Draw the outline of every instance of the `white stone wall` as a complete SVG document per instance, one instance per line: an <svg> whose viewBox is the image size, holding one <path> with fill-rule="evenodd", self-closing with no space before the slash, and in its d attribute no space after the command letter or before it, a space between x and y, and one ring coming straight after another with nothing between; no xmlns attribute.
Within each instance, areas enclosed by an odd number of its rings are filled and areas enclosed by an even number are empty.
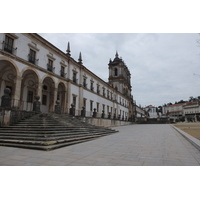
<svg viewBox="0 0 200 200"><path fill-rule="evenodd" d="M176 104L178 105L175 104L173 105L167 106L166 105L165 110L166 115L168 112L171 113L177 113L178 115L178 112L180 116L181 115L183 114L183 106L186 104Z"/></svg>
<svg viewBox="0 0 200 200"><path fill-rule="evenodd" d="M124 112L124 117L128 117L129 111L128 107L129 105L129 100L120 93L116 91L109 85L86 68L81 68L79 64L72 59L71 59L69 63L65 55L65 54L52 45L48 43L39 36L32 34L24 34L16 33L15 35L19 38L14 40L14 47L17 47L16 59L9 58L8 60L13 62L17 70L18 76L22 76L24 71L28 69L33 70L37 75L39 80L40 88L42 85L42 83L45 77L49 77L53 80L55 84L55 88L58 88L58 83L63 82L67 86L69 81L68 79L72 80L73 72L74 70L76 73L76 79L78 79L77 85L71 81L70 88L66 87L67 95L68 95L66 99L68 105L67 109L69 109L71 104L73 100L73 96L76 96L76 110L80 110L83 103L83 98L87 98L86 105L86 112L90 112L90 101L93 101L93 108L96 108L96 104L99 103L99 112L101 115L104 103L105 107L105 114L108 115L108 105L110 113L112 107L112 117L116 107L117 111L117 115L119 115L121 110L121 117ZM37 65L34 65L28 62L28 55L31 48L36 51L36 59L39 59ZM51 56L53 59L53 65L54 69L53 73L48 71L47 70L48 56ZM61 62L65 68L66 79L60 78ZM83 76L87 76L87 86L88 90L84 89L83 85ZM5 39L5 34L1 33L0 36L0 45ZM24 89L22 99L26 100L27 89ZM91 79L93 82L94 92L90 91L90 85ZM1 84L0 92L1 96L3 95L4 83ZM42 106L42 111L48 112L48 106ZM100 95L97 94L97 82L100 86ZM102 96L103 92L102 86L105 88L105 97ZM114 102L115 94L118 103ZM109 92L109 100L107 97L107 89ZM0 58L4 58L4 56L0 54ZM111 100L111 91L112 95L113 100ZM121 105L119 104L121 98ZM124 102L124 106L122 105Z"/></svg>
<svg viewBox="0 0 200 200"><path fill-rule="evenodd" d="M196 105L184 106L183 109L183 115L192 114L199 114L200 112L200 105L199 107L198 102Z"/></svg>

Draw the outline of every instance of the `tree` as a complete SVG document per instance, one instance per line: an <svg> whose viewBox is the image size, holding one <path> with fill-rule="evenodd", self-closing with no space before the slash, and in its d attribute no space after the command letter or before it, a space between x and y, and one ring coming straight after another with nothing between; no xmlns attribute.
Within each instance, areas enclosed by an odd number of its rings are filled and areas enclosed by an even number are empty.
<svg viewBox="0 0 200 200"><path fill-rule="evenodd" d="M187 101L181 100L177 103L185 103Z"/></svg>
<svg viewBox="0 0 200 200"><path fill-rule="evenodd" d="M158 112L162 113L162 106L158 106Z"/></svg>
<svg viewBox="0 0 200 200"><path fill-rule="evenodd" d="M192 96L189 97L189 102L192 102L194 99L194 97Z"/></svg>

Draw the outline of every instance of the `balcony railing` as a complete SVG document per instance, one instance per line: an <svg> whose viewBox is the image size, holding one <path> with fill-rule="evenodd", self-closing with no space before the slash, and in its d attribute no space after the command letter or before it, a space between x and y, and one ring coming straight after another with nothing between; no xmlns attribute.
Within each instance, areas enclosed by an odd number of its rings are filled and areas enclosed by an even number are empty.
<svg viewBox="0 0 200 200"><path fill-rule="evenodd" d="M35 57L32 57L29 53L28 55L28 61L33 64L38 65L38 63L39 59L35 59Z"/></svg>
<svg viewBox="0 0 200 200"><path fill-rule="evenodd" d="M74 76L72 79L72 80L74 83L78 83L78 78L77 80Z"/></svg>
<svg viewBox="0 0 200 200"><path fill-rule="evenodd" d="M85 83L83 83L83 87L87 88L87 84Z"/></svg>
<svg viewBox="0 0 200 200"><path fill-rule="evenodd" d="M55 68L52 66L48 64L47 65L47 70L51 72L55 72L54 71Z"/></svg>
<svg viewBox="0 0 200 200"><path fill-rule="evenodd" d="M94 87L90 87L90 90L93 91L94 91Z"/></svg>
<svg viewBox="0 0 200 200"><path fill-rule="evenodd" d="M60 71L60 76L64 78L66 78L67 73L65 73L62 71Z"/></svg>
<svg viewBox="0 0 200 200"><path fill-rule="evenodd" d="M5 51L14 55L16 55L17 48L12 48L14 47L8 44L4 42L6 41L3 41L2 45L2 49Z"/></svg>

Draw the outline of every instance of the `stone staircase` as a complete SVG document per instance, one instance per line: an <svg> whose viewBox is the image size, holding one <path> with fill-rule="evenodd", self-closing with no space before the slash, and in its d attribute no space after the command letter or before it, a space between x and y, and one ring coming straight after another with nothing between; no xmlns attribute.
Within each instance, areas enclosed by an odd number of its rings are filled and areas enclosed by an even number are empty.
<svg viewBox="0 0 200 200"><path fill-rule="evenodd" d="M16 124L12 125L8 127L0 127L0 146L9 146L14 147L34 149L43 150L51 150L59 148L66 146L88 141L117 132L112 129L104 127L99 127L87 124L74 117L64 114L60 115L56 114L37 114L28 119L20 121Z"/></svg>

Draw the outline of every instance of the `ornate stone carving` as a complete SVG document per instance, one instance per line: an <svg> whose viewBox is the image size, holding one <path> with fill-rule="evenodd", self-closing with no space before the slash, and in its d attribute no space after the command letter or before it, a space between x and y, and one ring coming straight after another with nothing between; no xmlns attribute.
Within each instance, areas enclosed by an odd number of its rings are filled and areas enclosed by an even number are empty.
<svg viewBox="0 0 200 200"><path fill-rule="evenodd" d="M9 88L5 88L4 91L4 95L0 98L2 99L1 102L1 107L6 110L10 110L11 108L11 99L10 95L11 91Z"/></svg>

